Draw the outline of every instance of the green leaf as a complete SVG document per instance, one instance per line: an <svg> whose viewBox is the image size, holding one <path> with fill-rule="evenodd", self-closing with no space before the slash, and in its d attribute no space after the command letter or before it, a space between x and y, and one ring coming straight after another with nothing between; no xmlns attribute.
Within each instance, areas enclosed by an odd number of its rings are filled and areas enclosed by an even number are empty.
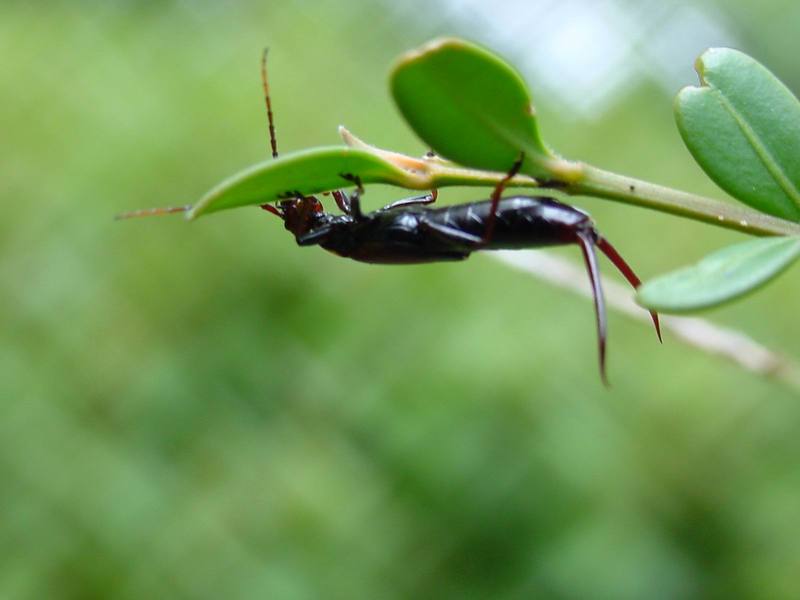
<svg viewBox="0 0 800 600"><path fill-rule="evenodd" d="M800 102L770 71L749 56L732 49L719 48L706 51L696 63L702 87L686 87L677 95L675 106L677 123L684 141L696 160L713 181L738 200L768 214L800 222Z"/></svg>
<svg viewBox="0 0 800 600"><path fill-rule="evenodd" d="M694 265L657 278L641 286L637 294L637 302L644 307L661 312L672 313L690 312L719 305L753 291L776 277L800 257L800 237L773 237L756 239L728 247L713 253Z"/></svg>
<svg viewBox="0 0 800 600"><path fill-rule="evenodd" d="M320 147L284 155L276 159L257 164L227 179L206 194L187 214L188 219L225 209L249 205L257 205L297 195L309 195L353 185L342 177L343 173L357 175L363 183L385 183L408 187L415 187L414 174L369 151L344 147Z"/></svg>
<svg viewBox="0 0 800 600"><path fill-rule="evenodd" d="M509 170L522 151L526 152L526 163L521 171L535 176L546 172L541 165L552 157L540 138L531 98L522 78L511 66L487 50L460 39L445 38L435 40L403 56L393 69L390 82L392 94L403 116L423 141L439 155L460 164L474 168L504 172Z"/></svg>

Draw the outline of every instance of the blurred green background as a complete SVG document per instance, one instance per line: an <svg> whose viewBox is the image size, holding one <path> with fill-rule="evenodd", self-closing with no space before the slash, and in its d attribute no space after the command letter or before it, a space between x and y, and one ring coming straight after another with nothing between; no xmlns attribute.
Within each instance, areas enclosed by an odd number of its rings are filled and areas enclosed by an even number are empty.
<svg viewBox="0 0 800 600"><path fill-rule="evenodd" d="M534 91L546 140L566 156L676 187L723 198L693 163L672 122L671 97L680 85L695 83L690 61L706 46L731 40L800 91L800 10L795 2L516 2L496 7L477 1L342 2L310 0L273 2L28 2L5 0L0 5L0 275L0 598L800 598L800 402L792 392L683 345L669 336L660 347L648 326L610 315L610 392L598 380L592 307L587 300L522 275L483 255L464 263L393 268L356 264L315 249L299 249L275 218L254 208L225 212L188 225L179 218L113 222L119 210L191 202L224 177L269 155L258 67L262 47L268 46L280 150L335 143L340 122L374 144L415 154L425 152L393 108L387 87L388 68L399 53L438 34L455 34L485 42L519 65ZM647 211L590 199L576 199L646 279L742 236ZM709 316L789 355L800 356L793 316L800 293L798 277L786 277L762 293ZM548 62L575 66L580 58L612 58L596 99L565 71L548 70ZM365 202L374 209L398 190L370 189ZM443 200L476 199L484 191L446 191ZM575 248L559 252L579 261Z"/></svg>

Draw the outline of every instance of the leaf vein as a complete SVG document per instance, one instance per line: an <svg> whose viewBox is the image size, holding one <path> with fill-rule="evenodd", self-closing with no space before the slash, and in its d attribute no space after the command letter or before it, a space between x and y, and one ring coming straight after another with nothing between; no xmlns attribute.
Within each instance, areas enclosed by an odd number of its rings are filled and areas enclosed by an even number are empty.
<svg viewBox="0 0 800 600"><path fill-rule="evenodd" d="M736 108L732 104L721 90L714 88L722 105L730 114L736 122L743 134L755 151L764 166L786 195L794 204L791 211L796 217L800 217L800 191L783 171L765 143Z"/></svg>

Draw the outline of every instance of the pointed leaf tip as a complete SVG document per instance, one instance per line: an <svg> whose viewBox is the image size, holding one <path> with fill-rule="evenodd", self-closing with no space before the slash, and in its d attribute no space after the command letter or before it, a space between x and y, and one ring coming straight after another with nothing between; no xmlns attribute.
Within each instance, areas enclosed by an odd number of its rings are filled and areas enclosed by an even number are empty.
<svg viewBox="0 0 800 600"><path fill-rule="evenodd" d="M351 185L341 175L345 173L358 175L364 183L384 183L405 186L413 186L415 177L413 173L397 166L373 152L359 148L337 147L320 147L287 154L255 165L225 180L205 195L187 214L187 219L193 219L204 214L241 206L258 205L297 194L310 195Z"/></svg>

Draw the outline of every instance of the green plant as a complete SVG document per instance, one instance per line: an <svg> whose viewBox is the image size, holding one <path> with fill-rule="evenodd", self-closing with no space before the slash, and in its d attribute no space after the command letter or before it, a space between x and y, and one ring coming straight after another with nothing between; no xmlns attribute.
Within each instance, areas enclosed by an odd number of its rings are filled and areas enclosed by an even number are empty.
<svg viewBox="0 0 800 600"><path fill-rule="evenodd" d="M391 73L391 91L401 112L414 131L437 154L419 159L370 146L343 128L339 130L347 146L309 149L256 165L220 184L189 210L189 219L224 209L338 189L342 173L357 174L364 183L384 183L410 189L494 185L522 153L525 158L519 175L511 181L514 186L551 189L569 195L587 195L641 206L762 237L718 251L697 264L653 280L640 288L637 299L643 306L665 312L689 312L721 304L752 291L771 280L800 258L800 102L771 72L745 54L731 49L709 49L696 62L702 86L684 88L676 98L675 115L682 137L697 162L718 185L750 208L729 204L612 173L591 165L562 158L541 139L535 110L524 81L512 67L488 51L461 39L437 39L401 57Z"/></svg>

